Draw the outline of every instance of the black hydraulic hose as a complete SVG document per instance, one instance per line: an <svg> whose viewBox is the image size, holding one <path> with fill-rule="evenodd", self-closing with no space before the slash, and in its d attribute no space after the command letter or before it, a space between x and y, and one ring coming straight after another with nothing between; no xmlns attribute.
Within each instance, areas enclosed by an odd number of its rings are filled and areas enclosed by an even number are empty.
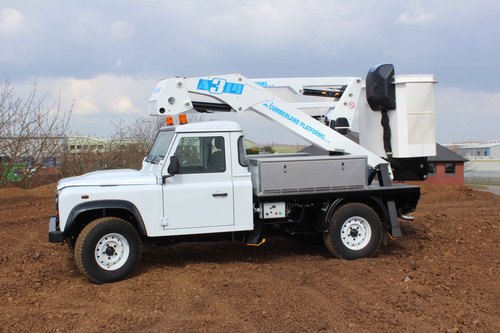
<svg viewBox="0 0 500 333"><path fill-rule="evenodd" d="M392 156L391 135L391 130L389 122L388 111L386 110L381 110L381 124L383 128L383 139L384 149L388 157L391 158Z"/></svg>

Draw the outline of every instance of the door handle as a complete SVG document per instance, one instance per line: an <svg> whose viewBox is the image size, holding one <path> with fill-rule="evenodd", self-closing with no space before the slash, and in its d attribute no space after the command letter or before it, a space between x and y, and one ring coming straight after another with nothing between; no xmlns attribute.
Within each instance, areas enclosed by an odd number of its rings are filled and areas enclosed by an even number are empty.
<svg viewBox="0 0 500 333"><path fill-rule="evenodd" d="M215 197L227 197L228 195L228 193L213 193L212 196Z"/></svg>

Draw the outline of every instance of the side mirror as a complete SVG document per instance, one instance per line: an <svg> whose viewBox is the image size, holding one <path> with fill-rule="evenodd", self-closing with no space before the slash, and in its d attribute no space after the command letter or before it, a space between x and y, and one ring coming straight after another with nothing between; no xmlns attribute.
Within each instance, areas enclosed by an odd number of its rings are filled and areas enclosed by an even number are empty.
<svg viewBox="0 0 500 333"><path fill-rule="evenodd" d="M170 157L170 163L168 168L168 172L170 175L174 175L180 172L180 165L178 157L174 155Z"/></svg>
<svg viewBox="0 0 500 333"><path fill-rule="evenodd" d="M164 184L166 179L171 177L180 172L180 164L177 156L175 156L175 155L170 157L170 163L167 170L168 171L168 175L166 175L162 176L162 180Z"/></svg>

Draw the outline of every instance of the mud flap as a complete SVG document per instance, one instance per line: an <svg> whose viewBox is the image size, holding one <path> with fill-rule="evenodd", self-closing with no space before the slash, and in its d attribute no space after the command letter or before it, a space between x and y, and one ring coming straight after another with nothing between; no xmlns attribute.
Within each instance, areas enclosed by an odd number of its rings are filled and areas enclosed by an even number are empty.
<svg viewBox="0 0 500 333"><path fill-rule="evenodd" d="M261 239L261 233L263 229L263 221L258 219L254 221L254 230L249 233L247 238L246 245L251 246L258 246L262 245L265 241L265 239Z"/></svg>
<svg viewBox="0 0 500 333"><path fill-rule="evenodd" d="M392 239L393 238L400 238L402 235L397 212L396 207L396 205L394 201L388 201L387 203L387 207L389 215L390 223L389 233Z"/></svg>
<svg viewBox="0 0 500 333"><path fill-rule="evenodd" d="M391 238L400 238L402 235L397 211L395 201L387 201L386 205L389 217L390 226L388 226L388 231ZM380 164L378 174L379 185L386 187L391 187L391 181L389 173L389 164Z"/></svg>

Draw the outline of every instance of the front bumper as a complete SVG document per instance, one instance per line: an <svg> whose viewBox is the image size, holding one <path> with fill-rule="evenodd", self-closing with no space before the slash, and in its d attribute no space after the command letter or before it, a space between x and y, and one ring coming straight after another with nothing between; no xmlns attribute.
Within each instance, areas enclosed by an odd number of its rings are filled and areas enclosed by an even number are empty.
<svg viewBox="0 0 500 333"><path fill-rule="evenodd" d="M64 232L59 229L59 220L57 216L51 216L49 220L49 225L48 238L49 242L54 243L63 243L65 239Z"/></svg>

